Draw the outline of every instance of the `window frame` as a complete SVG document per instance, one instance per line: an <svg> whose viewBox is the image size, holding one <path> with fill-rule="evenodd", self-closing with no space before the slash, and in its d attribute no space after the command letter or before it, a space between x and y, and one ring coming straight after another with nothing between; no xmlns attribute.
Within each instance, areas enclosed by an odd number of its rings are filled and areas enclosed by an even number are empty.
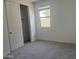
<svg viewBox="0 0 79 59"><path fill-rule="evenodd" d="M50 17L51 19L51 13L50 16L40 17L40 11L42 11L48 9L50 10L50 6L45 7L47 6L44 7L46 8L42 7L38 9L39 14L40 24L41 28L50 28L51 26L51 22ZM50 25L46 27L41 26L41 20L42 22L41 18L49 18L49 21Z"/></svg>

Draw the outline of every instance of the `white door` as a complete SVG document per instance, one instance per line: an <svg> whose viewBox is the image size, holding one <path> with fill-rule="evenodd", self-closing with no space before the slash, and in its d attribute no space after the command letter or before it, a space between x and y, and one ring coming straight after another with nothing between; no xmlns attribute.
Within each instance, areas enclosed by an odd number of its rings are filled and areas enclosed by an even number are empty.
<svg viewBox="0 0 79 59"><path fill-rule="evenodd" d="M11 2L5 1L6 9L7 18L8 22L9 34L11 47L11 50L14 50L24 45L23 42L23 37L22 28L21 19L20 12L20 8L19 4L18 4Z"/></svg>

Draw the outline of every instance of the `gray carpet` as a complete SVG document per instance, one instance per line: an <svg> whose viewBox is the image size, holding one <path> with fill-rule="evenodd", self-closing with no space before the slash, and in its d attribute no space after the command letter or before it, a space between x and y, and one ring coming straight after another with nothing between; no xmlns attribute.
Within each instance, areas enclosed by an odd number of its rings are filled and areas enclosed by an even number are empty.
<svg viewBox="0 0 79 59"><path fill-rule="evenodd" d="M12 53L14 55L14 59L76 59L76 48L74 47L77 47L73 44L60 43L56 42L46 41L38 41L34 42L25 44L25 46L18 49ZM12 59L13 59L13 58L12 57Z"/></svg>

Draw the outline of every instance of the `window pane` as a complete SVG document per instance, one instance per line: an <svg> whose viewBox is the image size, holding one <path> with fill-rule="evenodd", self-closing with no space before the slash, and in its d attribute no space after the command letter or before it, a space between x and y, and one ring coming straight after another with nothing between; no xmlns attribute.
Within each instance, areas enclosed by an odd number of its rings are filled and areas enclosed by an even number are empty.
<svg viewBox="0 0 79 59"><path fill-rule="evenodd" d="M50 9L46 9L42 10L38 13L40 13L40 17L46 17L50 16Z"/></svg>
<svg viewBox="0 0 79 59"><path fill-rule="evenodd" d="M41 27L50 27L50 17L46 18L41 18Z"/></svg>

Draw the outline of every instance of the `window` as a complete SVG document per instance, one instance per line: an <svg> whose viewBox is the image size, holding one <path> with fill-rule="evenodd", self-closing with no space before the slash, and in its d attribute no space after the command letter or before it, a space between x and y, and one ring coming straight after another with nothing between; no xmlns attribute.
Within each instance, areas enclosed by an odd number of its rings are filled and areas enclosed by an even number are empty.
<svg viewBox="0 0 79 59"><path fill-rule="evenodd" d="M51 26L50 23L50 8L48 7L41 7L43 8L39 8L39 13L40 19L41 27L47 28Z"/></svg>

